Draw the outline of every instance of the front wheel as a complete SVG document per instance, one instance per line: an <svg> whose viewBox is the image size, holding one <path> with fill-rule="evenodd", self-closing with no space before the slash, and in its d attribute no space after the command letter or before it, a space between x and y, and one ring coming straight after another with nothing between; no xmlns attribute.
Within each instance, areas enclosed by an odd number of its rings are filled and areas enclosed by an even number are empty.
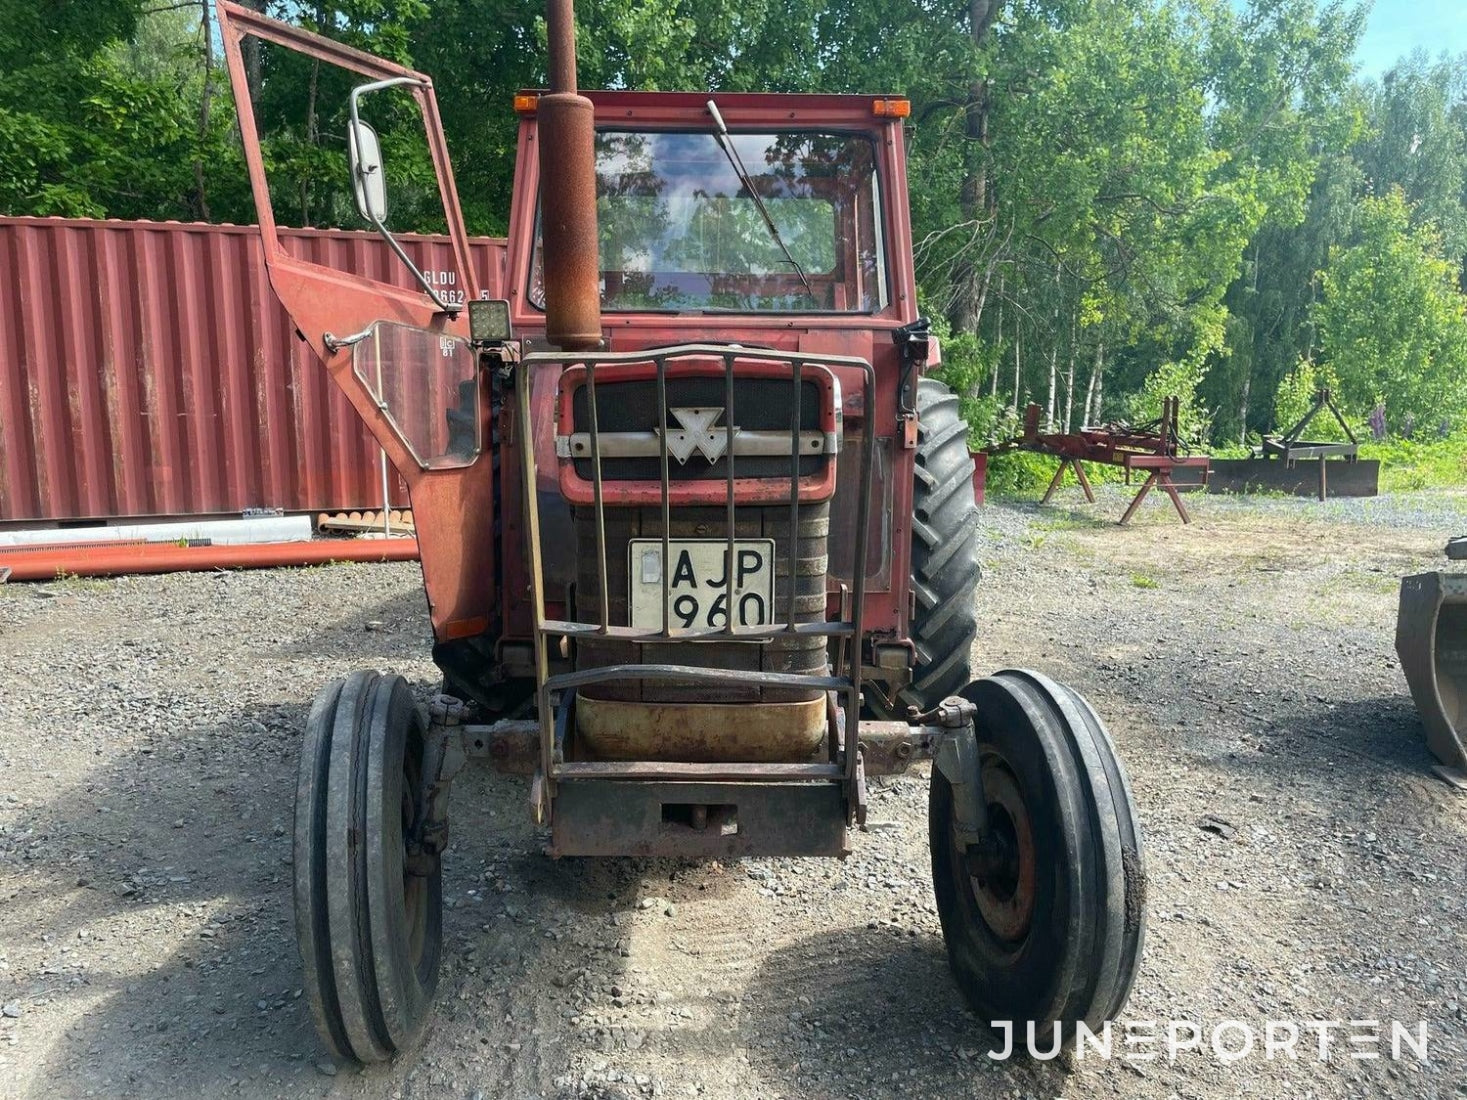
<svg viewBox="0 0 1467 1100"><path fill-rule="evenodd" d="M409 849L422 799L425 721L402 677L359 672L322 690L312 707L302 748L296 804L294 871L297 934L310 1006L320 1035L337 1059L365 1064L385 1061L417 1040L428 1019L437 983L441 938L441 874L437 859Z"/></svg>
<svg viewBox="0 0 1467 1100"><path fill-rule="evenodd" d="M1138 968L1144 934L1145 877L1136 815L1127 780L1106 728L1080 694L1035 672L1009 670L970 684L961 695L976 707L977 780L986 811L987 831L981 843L969 843L954 819L954 787L935 765L931 776L929 822L934 889L952 971L969 1004L985 1023L1013 1022L1017 1037L1033 1022L1036 1037L1049 1037L1055 1024L1067 1031L1081 1020L1093 1028L1116 1017L1126 1002Z"/></svg>

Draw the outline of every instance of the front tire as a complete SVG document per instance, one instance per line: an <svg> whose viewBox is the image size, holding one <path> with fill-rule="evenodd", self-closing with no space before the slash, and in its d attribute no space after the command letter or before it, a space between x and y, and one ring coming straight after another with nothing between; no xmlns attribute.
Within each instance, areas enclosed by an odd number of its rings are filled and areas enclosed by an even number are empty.
<svg viewBox="0 0 1467 1100"><path fill-rule="evenodd" d="M428 1021L436 988L441 944L441 871L435 858L425 870L420 856L408 871L407 840L420 802L426 723L402 677L359 672L322 690L313 704L302 749L297 792L294 867L297 935L310 1007L321 1038L339 1060L366 1064L386 1061L415 1042Z"/></svg>
<svg viewBox="0 0 1467 1100"><path fill-rule="evenodd" d="M1076 692L1037 673L1008 670L969 685L961 695L976 706L975 728L983 796L987 807L988 836L982 850L960 844L955 833L952 786L936 766L931 775L929 822L934 889L952 971L968 1002L984 1022L1013 1021L1016 1036L1032 1021L1036 1037L1049 1037L1055 1024L1068 1031L1081 1020L1093 1029L1117 1016L1127 1000L1138 968L1144 937L1145 876L1135 809L1126 777L1107 731L1089 704Z"/></svg>

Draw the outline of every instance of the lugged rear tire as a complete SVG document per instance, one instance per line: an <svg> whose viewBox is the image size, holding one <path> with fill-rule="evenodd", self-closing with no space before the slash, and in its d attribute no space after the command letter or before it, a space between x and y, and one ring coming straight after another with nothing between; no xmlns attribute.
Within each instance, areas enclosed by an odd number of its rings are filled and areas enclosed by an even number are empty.
<svg viewBox="0 0 1467 1100"><path fill-rule="evenodd" d="M972 680L971 651L977 629L975 598L980 576L977 529L978 511L972 487L974 467L967 443L967 423L961 418L959 398L938 380L925 378L918 381L916 405L919 423L915 470L911 578L916 610L909 631L918 655L911 681L888 703L868 691L869 706L880 718L904 718L909 705L925 711L962 690Z"/></svg>
<svg viewBox="0 0 1467 1100"><path fill-rule="evenodd" d="M414 1043L428 1021L436 988L441 944L441 871L435 863L431 875L407 873L404 837L411 826L422 774L426 722L402 677L359 672L322 690L313 704L302 747L296 803L294 871L297 936L310 1008L321 1038L338 1060L365 1064L383 1062Z"/></svg>

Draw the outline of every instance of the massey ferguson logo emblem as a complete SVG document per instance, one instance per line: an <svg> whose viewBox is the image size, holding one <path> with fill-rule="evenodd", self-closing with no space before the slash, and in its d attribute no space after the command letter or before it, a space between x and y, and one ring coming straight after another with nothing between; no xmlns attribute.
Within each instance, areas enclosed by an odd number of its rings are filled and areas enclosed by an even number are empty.
<svg viewBox="0 0 1467 1100"><path fill-rule="evenodd" d="M729 429L712 427L725 411L720 407L696 407L692 408L672 408L668 410L682 429L663 428L669 453L684 465L696 450L712 465L726 453L729 437Z"/></svg>

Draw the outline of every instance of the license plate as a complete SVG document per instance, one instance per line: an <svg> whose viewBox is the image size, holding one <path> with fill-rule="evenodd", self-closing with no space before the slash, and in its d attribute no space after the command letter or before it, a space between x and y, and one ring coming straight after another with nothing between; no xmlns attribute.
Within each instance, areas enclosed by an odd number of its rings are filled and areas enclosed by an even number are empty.
<svg viewBox="0 0 1467 1100"><path fill-rule="evenodd" d="M669 545L669 583L668 626L674 629L724 628L728 623L729 609L727 574L728 543L722 539L671 539ZM735 627L759 627L774 622L774 540L739 540L733 544L733 620ZM635 628L658 630L662 629L663 573L663 545L660 539L630 539L629 547L630 625Z"/></svg>

